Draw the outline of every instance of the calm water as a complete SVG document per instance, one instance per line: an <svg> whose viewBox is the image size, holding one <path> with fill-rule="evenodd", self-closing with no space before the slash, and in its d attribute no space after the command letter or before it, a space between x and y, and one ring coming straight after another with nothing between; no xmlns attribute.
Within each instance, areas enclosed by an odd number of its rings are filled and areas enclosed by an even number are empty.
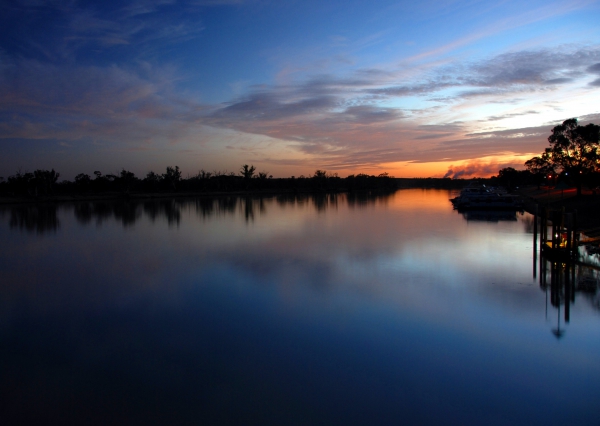
<svg viewBox="0 0 600 426"><path fill-rule="evenodd" d="M3 208L0 212L0 393L4 424L93 424L302 425L495 424L502 425L599 424L600 372L600 304L597 289L598 271L579 268L573 272L571 290L560 285L561 270L546 262L534 264L531 216L518 214L510 217L474 214L467 217L452 210L448 191L404 190L387 197L310 196L298 198L165 200L142 203L87 203L55 206ZM565 299L571 300L565 321Z"/></svg>

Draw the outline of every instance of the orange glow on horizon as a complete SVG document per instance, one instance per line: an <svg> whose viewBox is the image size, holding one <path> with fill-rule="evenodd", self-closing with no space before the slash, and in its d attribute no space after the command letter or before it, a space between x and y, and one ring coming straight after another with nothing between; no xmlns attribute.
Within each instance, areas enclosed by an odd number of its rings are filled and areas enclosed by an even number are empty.
<svg viewBox="0 0 600 426"><path fill-rule="evenodd" d="M525 170L524 162L538 154L520 154L508 153L503 155L482 157L475 159L469 159L454 161L446 161L423 163L392 163L388 172L391 176L402 178L425 178L429 177L436 178L449 177L480 178L488 178L497 175L499 170L506 167L512 167L518 170Z"/></svg>
<svg viewBox="0 0 600 426"><path fill-rule="evenodd" d="M430 162L402 162L386 163L370 167L359 167L355 169L333 169L326 166L316 166L307 170L305 166L292 170L284 166L274 167L258 165L257 170L272 170L275 177L287 178L293 176L297 177L302 176L311 177L317 169L324 170L329 173L337 173L341 178L362 173L375 176L384 173L397 178L441 178L445 177L456 178L488 178L497 175L500 169L511 166L517 170L525 170L524 163L531 158L540 154L536 153L519 154L507 153L494 156L489 156L472 159Z"/></svg>

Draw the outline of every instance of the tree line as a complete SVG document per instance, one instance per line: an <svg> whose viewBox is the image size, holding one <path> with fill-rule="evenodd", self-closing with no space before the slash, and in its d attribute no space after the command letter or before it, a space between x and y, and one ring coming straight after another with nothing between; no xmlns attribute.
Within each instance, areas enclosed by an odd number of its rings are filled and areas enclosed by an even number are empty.
<svg viewBox="0 0 600 426"><path fill-rule="evenodd" d="M253 165L243 164L237 173L216 171L210 172L201 170L194 176L183 178L180 168L168 166L162 175L151 170L141 179L132 172L124 169L118 174L103 174L96 170L92 176L82 173L76 175L74 181L57 182L60 174L54 170L37 170L32 173L19 171L6 179L0 177L0 193L12 195L43 196L56 194L141 193L170 192L243 192L251 191L292 192L320 192L370 190L393 190L401 186L436 187L456 187L451 179L396 179L386 173L376 176L362 173L341 178L337 174L318 169L313 175L285 178L275 178L267 172L257 172ZM548 138L549 146L538 156L532 158L524 163L525 169L520 171L510 167L500 169L498 175L488 179L478 179L492 185L500 185L511 189L532 184L543 185L555 185L561 181L577 188L577 194L581 195L583 186L594 188L600 187L600 126L595 124L579 125L577 118L572 118L553 128ZM465 183L472 180L459 179Z"/></svg>
<svg viewBox="0 0 600 426"><path fill-rule="evenodd" d="M201 169L196 175L184 178L179 167L168 166L162 175L151 170L141 179L132 172L124 169L118 174L104 174L100 171L94 171L93 176L83 173L77 174L73 181L64 180L58 183L60 174L54 170L37 170L32 173L19 171L6 179L0 178L0 193L11 195L42 196L61 194L90 194L113 193L127 194L136 193L189 192L205 192L290 191L295 192L318 191L322 192L364 190L394 190L397 186L395 179L386 172L376 176L363 173L342 178L337 174L318 169L309 177L304 176L285 178L274 178L266 172L256 172L256 166L243 164L238 173L217 171L209 172Z"/></svg>
<svg viewBox="0 0 600 426"><path fill-rule="evenodd" d="M544 183L554 184L560 180L577 187L577 196L581 195L583 186L596 187L600 184L600 126L592 123L585 126L579 126L577 118L572 118L553 128L548 139L549 145L541 155L533 157L525 163L527 170L533 175L538 186Z"/></svg>
<svg viewBox="0 0 600 426"><path fill-rule="evenodd" d="M592 123L585 126L579 126L577 118L572 118L553 128L548 138L549 146L539 155L524 162L525 170L517 170L510 167L501 169L497 177L491 178L500 184L509 188L528 185L547 186L554 186L562 182L567 185L576 187L578 196L582 195L582 187L595 188L600 187L600 126Z"/></svg>

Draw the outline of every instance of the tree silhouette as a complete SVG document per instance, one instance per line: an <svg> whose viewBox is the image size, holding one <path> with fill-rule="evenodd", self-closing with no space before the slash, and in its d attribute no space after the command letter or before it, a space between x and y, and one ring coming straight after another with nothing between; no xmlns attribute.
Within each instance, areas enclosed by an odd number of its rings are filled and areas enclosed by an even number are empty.
<svg viewBox="0 0 600 426"><path fill-rule="evenodd" d="M327 177L327 173L325 170L321 170L320 169L316 170L313 176L313 178L318 179L324 179Z"/></svg>
<svg viewBox="0 0 600 426"><path fill-rule="evenodd" d="M581 195L582 182L584 178L596 171L600 168L600 126L593 124L589 124L585 126L579 126L576 117L565 121L560 125L554 127L551 135L548 139L551 146L548 152L551 163L574 180L577 188L577 195Z"/></svg>
<svg viewBox="0 0 600 426"><path fill-rule="evenodd" d="M526 169L535 177L539 188L544 178L549 175L556 175L556 167L553 163L551 157L551 148L547 148L541 156L536 156L525 162Z"/></svg>
<svg viewBox="0 0 600 426"><path fill-rule="evenodd" d="M175 166L175 168L168 166L166 169L166 173L162 175L163 179L167 185L171 187L173 191L177 191L177 186L181 178L181 172L178 166Z"/></svg>
<svg viewBox="0 0 600 426"><path fill-rule="evenodd" d="M245 164L241 167L240 172L240 173L244 178L245 179L250 179L252 178L254 174L256 169L253 165L249 166Z"/></svg>
<svg viewBox="0 0 600 426"><path fill-rule="evenodd" d="M531 172L528 170L517 170L511 167L507 167L500 170L497 177L498 182L509 190L512 190L521 185L524 185L530 182L531 178Z"/></svg>
<svg viewBox="0 0 600 426"><path fill-rule="evenodd" d="M120 179L123 189L123 191L127 194L128 194L137 178L136 178L134 173L123 169L122 170L120 174Z"/></svg>
<svg viewBox="0 0 600 426"><path fill-rule="evenodd" d="M53 186L57 181L60 175L53 168L51 171L38 169L34 173L34 177L33 182L35 195L47 195L53 193Z"/></svg>
<svg viewBox="0 0 600 426"><path fill-rule="evenodd" d="M85 191L89 188L91 180L90 176L86 174L82 173L81 173L75 176L75 184L79 191Z"/></svg>

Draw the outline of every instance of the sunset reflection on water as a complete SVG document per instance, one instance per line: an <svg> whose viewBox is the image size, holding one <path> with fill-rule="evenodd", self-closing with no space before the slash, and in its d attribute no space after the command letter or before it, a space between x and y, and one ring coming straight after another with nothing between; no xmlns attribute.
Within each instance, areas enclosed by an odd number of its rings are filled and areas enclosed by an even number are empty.
<svg viewBox="0 0 600 426"><path fill-rule="evenodd" d="M231 197L27 206L0 209L0 282L2 396L11 418L60 420L61 424L124 422L133 418L144 424L170 423L188 424L395 424L486 423L495 418L497 424L594 424L595 396L600 388L598 324L600 317L593 287L573 293L577 303L570 304L570 322L559 324L566 332L559 342L552 333L557 316L562 292L533 276L531 216L517 212L513 218L468 217L452 209L448 190L400 190L393 194L305 195L256 198Z"/></svg>

